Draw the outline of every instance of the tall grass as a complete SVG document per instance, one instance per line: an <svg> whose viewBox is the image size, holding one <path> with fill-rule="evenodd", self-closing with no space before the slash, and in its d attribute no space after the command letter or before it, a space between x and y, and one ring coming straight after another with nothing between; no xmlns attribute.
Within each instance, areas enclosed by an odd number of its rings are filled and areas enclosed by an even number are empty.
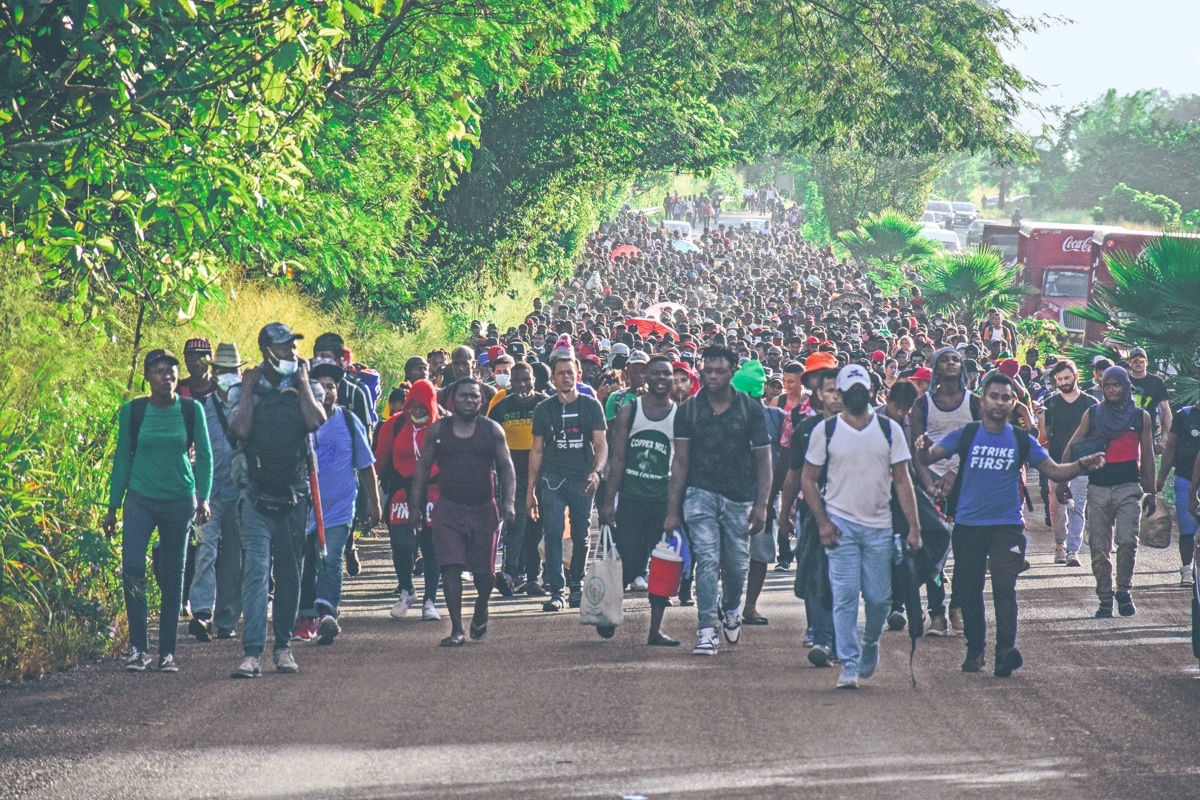
<svg viewBox="0 0 1200 800"><path fill-rule="evenodd" d="M107 482L115 441L117 410L125 398L133 349L131 325L116 325L108 336L98 328L68 324L39 285L37 266L25 261L0 260L6 290L0 294L0 499L0 681L45 673L106 654L125 645L124 611L119 579L119 540L107 541L98 526L107 505ZM165 346L180 352L185 339L202 334L216 341L236 341L245 359L257 359L256 333L266 322L283 321L306 336L305 345L329 329L343 334L357 359L381 370L385 392L402 378L403 363L409 356L460 343L470 317L494 320L502 328L519 323L539 288L531 278L518 276L501 290L488 286L470 298L451 298L454 311L430 310L413 331L403 331L377 318L360 316L347 306L324 309L289 285L265 286L238 280L227 281L224 300L204 307L199 318L182 323L154 320L143 331L141 350ZM140 375L133 391L140 394Z"/></svg>

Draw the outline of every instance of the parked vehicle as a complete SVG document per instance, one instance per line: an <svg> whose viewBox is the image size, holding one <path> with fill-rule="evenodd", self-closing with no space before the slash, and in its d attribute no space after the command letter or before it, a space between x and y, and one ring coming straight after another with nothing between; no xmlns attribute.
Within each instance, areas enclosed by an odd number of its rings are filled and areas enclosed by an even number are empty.
<svg viewBox="0 0 1200 800"><path fill-rule="evenodd" d="M669 237L674 238L676 230L681 234L683 239L690 241L692 240L692 228L691 224L683 220L665 220L661 223L667 230Z"/></svg>
<svg viewBox="0 0 1200 800"><path fill-rule="evenodd" d="M962 247L956 232L945 228L928 225L922 229L922 235L938 243L945 252L952 253L956 253L961 251Z"/></svg>
<svg viewBox="0 0 1200 800"><path fill-rule="evenodd" d="M969 247L982 244L982 235L986 222L982 219L976 218L967 228L965 245Z"/></svg>
<svg viewBox="0 0 1200 800"><path fill-rule="evenodd" d="M954 221L954 210L952 205L949 201L928 200L926 206L926 213L931 212L937 215L936 222L944 227L953 227Z"/></svg>
<svg viewBox="0 0 1200 800"><path fill-rule="evenodd" d="M953 202L951 205L953 210L954 224L958 227L966 227L972 224L979 217L978 212L974 204L969 202Z"/></svg>
<svg viewBox="0 0 1200 800"><path fill-rule="evenodd" d="M977 221L982 223L982 232L980 236L980 243L998 250L1003 254L1005 263L1010 265L1016 263L1018 254L1018 237L1020 230L1019 226L1014 226L995 222Z"/></svg>
<svg viewBox="0 0 1200 800"><path fill-rule="evenodd" d="M1021 268L1021 283L1037 290L1023 298L1021 312L1023 316L1056 320L1077 341L1084 340L1087 329L1085 320L1071 309L1086 306L1090 299L1094 273L1092 238L1098 226L1068 225L1053 223L1025 222L1020 227L1017 244L1017 262Z"/></svg>

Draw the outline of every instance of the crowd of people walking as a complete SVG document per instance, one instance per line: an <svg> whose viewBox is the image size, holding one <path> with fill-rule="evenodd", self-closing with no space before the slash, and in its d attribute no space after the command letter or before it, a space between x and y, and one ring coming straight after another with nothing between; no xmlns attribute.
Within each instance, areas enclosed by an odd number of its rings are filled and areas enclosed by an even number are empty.
<svg viewBox="0 0 1200 800"><path fill-rule="evenodd" d="M990 572L995 612L993 675L1006 678L1025 663L1018 646L1017 581L1027 568L1027 514L1039 513L1053 530L1056 565L1078 570L1085 549L1095 583L1097 619L1136 614L1133 582L1140 526L1163 515L1161 494L1173 469L1181 586L1194 589L1200 412L1173 408L1165 386L1140 348L1094 361L1085 375L1068 357L1018 348L1016 328L995 308L978 327L927 310L915 273L906 288L889 295L857 265L802 240L793 210L772 189L744 194L743 205L777 212L765 229L721 224L720 197L663 199L668 220L698 220L695 236L627 209L591 236L576 274L512 325L476 320L462 346L412 356L385 398L378 373L356 362L342 335L323 333L303 358L303 335L278 321L261 329L252 367L231 343L188 340L181 360L164 348L145 354L147 396L122 405L105 530L112 536L122 515L122 572L130 635L125 670L174 672L180 608L195 639L241 639L243 654L232 676L251 679L261 673L270 610L274 667L285 674L298 671L293 642L333 643L338 636L343 577L359 570L353 534L386 525L396 581L390 616L403 621L418 598L413 575L421 576L421 619L440 622L439 591L450 626L440 645L455 648L487 636L492 595L536 597L547 614L580 607L596 525L610 527L628 592L645 592L651 609L648 646L680 646L663 624L670 603L696 606L695 655L740 645L744 627L770 624L758 607L769 569L794 575L812 666L839 666L836 687L853 689L876 673L883 630L911 627L932 635L964 634L964 672L981 672L987 660L984 584ZM677 590L665 595L647 576L656 544L679 533L690 552ZM161 596L156 661L150 654L145 559L155 530L154 569ZM923 565L907 592L896 568L906 560ZM476 588L470 620L461 616L466 581Z"/></svg>

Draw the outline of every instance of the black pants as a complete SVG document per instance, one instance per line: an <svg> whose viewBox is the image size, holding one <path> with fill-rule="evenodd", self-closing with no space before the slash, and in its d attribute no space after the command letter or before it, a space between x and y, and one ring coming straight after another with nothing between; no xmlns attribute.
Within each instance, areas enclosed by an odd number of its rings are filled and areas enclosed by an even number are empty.
<svg viewBox="0 0 1200 800"><path fill-rule="evenodd" d="M943 570L936 579L929 579L925 584L927 596L928 610L930 617L945 616L946 586L947 579ZM903 598L893 592L892 610L900 612L904 610Z"/></svg>
<svg viewBox="0 0 1200 800"><path fill-rule="evenodd" d="M996 621L996 654L1016 645L1017 609L1015 582L1025 560L1026 540L1024 528L1016 525L994 526L972 526L956 524L953 531L952 542L955 564L954 592L957 605L961 608L968 653L984 652L986 642L986 625L983 594L986 572L990 566Z"/></svg>
<svg viewBox="0 0 1200 800"><path fill-rule="evenodd" d="M624 585L629 585L637 577L646 575L649 556L652 549L661 540L666 513L666 500L644 500L621 495L618 505L616 527L613 533L615 543L622 560Z"/></svg>
<svg viewBox="0 0 1200 800"><path fill-rule="evenodd" d="M440 569L433 543L433 535L431 527L426 525L418 535L409 524L389 524L389 537L393 563L400 589L409 592L410 596L416 597L412 579L413 567L418 547L422 553L424 585L422 602L436 599L437 590L440 577Z"/></svg>

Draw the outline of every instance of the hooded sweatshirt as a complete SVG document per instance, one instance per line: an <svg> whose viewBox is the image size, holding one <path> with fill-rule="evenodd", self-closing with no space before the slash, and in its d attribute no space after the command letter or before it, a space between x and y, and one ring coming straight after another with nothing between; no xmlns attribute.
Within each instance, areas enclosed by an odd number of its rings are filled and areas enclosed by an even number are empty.
<svg viewBox="0 0 1200 800"><path fill-rule="evenodd" d="M400 412L389 419L381 431L377 448L377 457L390 457L392 467L408 484L415 473L427 432L430 426L439 419L439 409L436 399L437 391L431 381L424 379L414 383ZM407 488L401 487L389 499L389 523L394 524L406 523L409 518L407 504ZM429 411L429 419L424 425L417 427L411 419L411 410L418 405L422 406ZM432 504L437 498L436 477L438 469L435 463L431 471L427 501ZM388 424L392 424L395 434L391 438L390 454L383 452L387 446Z"/></svg>

